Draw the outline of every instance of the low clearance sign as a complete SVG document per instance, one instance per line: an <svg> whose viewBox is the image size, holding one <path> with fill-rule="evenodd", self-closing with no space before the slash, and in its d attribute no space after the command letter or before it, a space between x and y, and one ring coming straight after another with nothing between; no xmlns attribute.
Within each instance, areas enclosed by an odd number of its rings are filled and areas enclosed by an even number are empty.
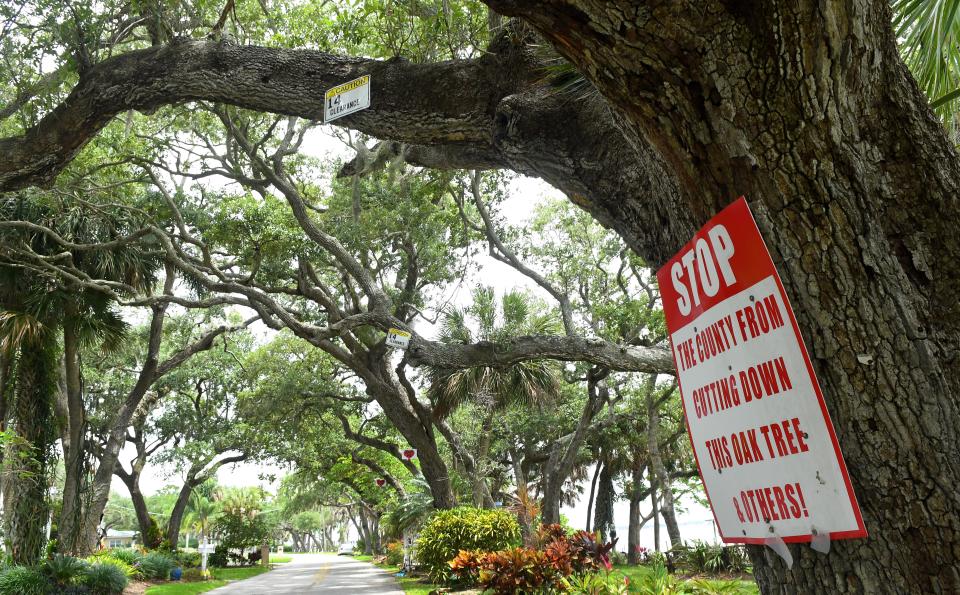
<svg viewBox="0 0 960 595"><path fill-rule="evenodd" d="M716 215L657 274L690 437L704 486L724 542L763 543L767 538L779 537L788 542L808 542L816 535L829 534L831 539L863 537L867 535L824 400L781 282L745 199L741 198Z"/></svg>

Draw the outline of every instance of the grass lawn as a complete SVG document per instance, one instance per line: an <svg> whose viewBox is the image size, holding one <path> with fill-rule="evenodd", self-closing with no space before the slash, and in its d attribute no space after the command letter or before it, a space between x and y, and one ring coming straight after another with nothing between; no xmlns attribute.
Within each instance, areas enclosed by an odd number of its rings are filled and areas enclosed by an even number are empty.
<svg viewBox="0 0 960 595"><path fill-rule="evenodd" d="M289 555L271 555L269 559L270 563L275 563L279 564L288 563L292 561L293 557Z"/></svg>
<svg viewBox="0 0 960 595"><path fill-rule="evenodd" d="M147 589L145 595L192 595L205 592L227 584L231 581L241 580L253 577L268 571L270 569L260 566L252 567L222 568L212 568L213 580L198 582L183 582L179 581L153 586Z"/></svg>
<svg viewBox="0 0 960 595"><path fill-rule="evenodd" d="M200 582L172 582L167 584L150 587L145 592L146 595L192 595L205 592L228 584L226 580L212 580Z"/></svg>

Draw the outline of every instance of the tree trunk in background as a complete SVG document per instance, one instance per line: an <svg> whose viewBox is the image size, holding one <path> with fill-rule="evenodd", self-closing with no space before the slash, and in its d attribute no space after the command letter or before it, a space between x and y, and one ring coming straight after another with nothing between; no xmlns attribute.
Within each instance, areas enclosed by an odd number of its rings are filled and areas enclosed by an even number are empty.
<svg viewBox="0 0 960 595"><path fill-rule="evenodd" d="M593 366L587 374L587 399L573 434L567 439L562 438L554 442L548 459L545 465L542 516L544 524L560 523L560 504L563 486L573 471L581 447L587 437L591 423L608 397L609 389L603 381L610 372L605 369ZM589 530L589 505L588 514L587 530Z"/></svg>
<svg viewBox="0 0 960 595"><path fill-rule="evenodd" d="M525 545L532 545L536 532L534 525L535 519L531 517L531 498L529 493L526 475L520 458L516 450L511 450L511 460L513 468L519 506L519 510L517 516L521 528L522 540ZM546 520L545 514L542 518L542 524L546 525L551 523Z"/></svg>
<svg viewBox="0 0 960 595"><path fill-rule="evenodd" d="M492 439L492 431L494 416L494 409L490 406L483 420L477 454L475 458L476 468L473 477L473 502L475 507L493 508L492 499L486 485L486 474L489 467L488 457Z"/></svg>
<svg viewBox="0 0 960 595"><path fill-rule="evenodd" d="M638 564L640 560L640 555L639 551L640 545L640 532L642 527L641 520L640 504L641 500L631 497L629 501L628 534L627 559L629 564Z"/></svg>
<svg viewBox="0 0 960 595"><path fill-rule="evenodd" d="M650 492L652 511L652 516L654 524L654 530L655 552L661 552L660 532L660 514L658 502L659 502L659 495L656 482L651 484L651 492Z"/></svg>
<svg viewBox="0 0 960 595"><path fill-rule="evenodd" d="M431 414L411 401L417 396L398 386L399 382L383 361L378 361L376 368L383 368L377 376L372 369L363 378L367 385L367 391L383 409L386 416L407 441L410 447L417 449L417 457L424 478L430 486L434 507L438 509L454 508L456 502L451 486L448 468L439 451L434 432L434 426ZM383 381L384 376L390 377L389 381Z"/></svg>
<svg viewBox="0 0 960 595"><path fill-rule="evenodd" d="M591 483L587 506L587 515L585 527L585 531L591 531L591 525L592 519L591 515L593 511L598 479L603 467L603 461L598 458L597 461Z"/></svg>
<svg viewBox="0 0 960 595"><path fill-rule="evenodd" d="M613 510L615 495L615 491L613 483L613 473L610 465L608 463L603 466L598 482L593 525L593 530L600 533L603 539L609 539L611 532L614 527L614 510Z"/></svg>
<svg viewBox="0 0 960 595"><path fill-rule="evenodd" d="M640 504L650 492L650 488L643 489L643 475L646 467L643 463L640 451L633 451L633 464L631 470L631 489L629 495L628 547L627 554L629 564L636 564L640 563L640 532L645 522L640 511Z"/></svg>
<svg viewBox="0 0 960 595"><path fill-rule="evenodd" d="M382 551L382 547L380 531L380 515L371 508L369 515L370 519L369 522L370 530L373 536L373 541L372 548L374 554L380 554Z"/></svg>
<svg viewBox="0 0 960 595"><path fill-rule="evenodd" d="M193 490L210 476L210 472L200 475L205 465L194 464L188 471L186 478L179 492L173 508L171 512L167 528L166 540L169 542L172 549L177 549L182 522Z"/></svg>
<svg viewBox="0 0 960 595"><path fill-rule="evenodd" d="M56 346L52 337L44 337L38 342L21 346L17 366L14 409L16 442L11 449L8 491L6 495L5 536L10 544L12 560L19 565L31 565L37 563L46 544L45 526L49 515L49 506L47 494L50 467L53 459L54 426L52 417L54 395L58 388L59 367L56 355Z"/></svg>
<svg viewBox="0 0 960 595"><path fill-rule="evenodd" d="M126 486L130 495L144 547L152 549L160 545L158 540L151 540L153 521L150 516L144 497L139 487L139 482L140 474L136 470L130 474L118 466L115 475L121 479Z"/></svg>
<svg viewBox="0 0 960 595"><path fill-rule="evenodd" d="M671 478L664 465L660 451L659 440L660 421L659 410L655 403L654 392L656 380L656 375L650 375L647 381L645 389L648 421L647 428L647 444L650 457L650 465L657 482L661 488L661 510L673 548L682 545L678 524L676 518Z"/></svg>
<svg viewBox="0 0 960 595"><path fill-rule="evenodd" d="M671 544L671 548L682 546L682 541L676 516L674 500L672 496L672 490L669 486L660 491L662 495L660 511L663 518Z"/></svg>
<svg viewBox="0 0 960 595"><path fill-rule="evenodd" d="M81 365L77 330L73 322L77 317L74 306L69 300L63 328L64 363L66 414L66 430L63 435L64 471L64 487L61 501L62 505L58 527L58 548L60 552L79 557L84 557L95 551L98 540L97 530L100 519L87 514L87 499L88 480L85 464L86 450L84 446L86 427L81 380Z"/></svg>
<svg viewBox="0 0 960 595"><path fill-rule="evenodd" d="M0 350L0 431L6 431L8 418L8 407L14 397L14 386L13 369L14 355L6 350ZM6 496L10 479L4 474L0 478L0 502L5 510L9 510L10 503ZM5 456L9 447L0 448L0 469L4 468Z"/></svg>
<svg viewBox="0 0 960 595"><path fill-rule="evenodd" d="M714 0L649 4L622 0L486 0L497 11L524 18L585 73L618 114L633 145L666 166L677 191L656 196L638 195L619 204L597 204L588 198L585 207L614 223L623 237L654 265L659 265L688 240L699 225L741 194L746 195L780 272L817 372L871 537L833 543L828 557L801 545L789 546L795 561L792 571L764 547L750 547L755 576L763 592L940 593L960 591L960 372L960 302L956 299L960 267L960 236L957 232L960 159L898 55L887 0L730 2Z"/></svg>

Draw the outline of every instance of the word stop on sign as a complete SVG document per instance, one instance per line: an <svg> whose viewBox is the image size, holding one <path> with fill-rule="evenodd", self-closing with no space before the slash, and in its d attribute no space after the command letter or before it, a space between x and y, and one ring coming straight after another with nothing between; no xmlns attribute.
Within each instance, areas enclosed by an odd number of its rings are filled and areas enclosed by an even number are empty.
<svg viewBox="0 0 960 595"><path fill-rule="evenodd" d="M708 231L707 238L697 238L692 249L682 254L680 260L674 262L670 269L670 274L674 290L678 293L678 307L682 315L689 315L692 307L701 305L701 290L706 297L715 297L719 292L722 284L729 287L737 281L729 261L734 253L733 242L728 231L723 225L718 224Z"/></svg>

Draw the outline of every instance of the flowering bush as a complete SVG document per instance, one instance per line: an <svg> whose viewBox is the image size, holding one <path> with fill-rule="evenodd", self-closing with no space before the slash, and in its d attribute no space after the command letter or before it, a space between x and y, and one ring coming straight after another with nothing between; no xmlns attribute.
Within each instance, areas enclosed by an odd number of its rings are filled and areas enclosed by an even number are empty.
<svg viewBox="0 0 960 595"><path fill-rule="evenodd" d="M403 564L404 554L404 550L402 541L397 540L387 543L386 550L385 562L390 565L399 566Z"/></svg>
<svg viewBox="0 0 960 595"><path fill-rule="evenodd" d="M521 547L493 552L461 551L449 563L450 571L461 583L478 584L497 593L535 593L569 589L568 576L589 574L601 569L610 570L609 553L616 542L601 544L594 533L579 531L568 537L558 524L541 528L538 539L542 549Z"/></svg>

